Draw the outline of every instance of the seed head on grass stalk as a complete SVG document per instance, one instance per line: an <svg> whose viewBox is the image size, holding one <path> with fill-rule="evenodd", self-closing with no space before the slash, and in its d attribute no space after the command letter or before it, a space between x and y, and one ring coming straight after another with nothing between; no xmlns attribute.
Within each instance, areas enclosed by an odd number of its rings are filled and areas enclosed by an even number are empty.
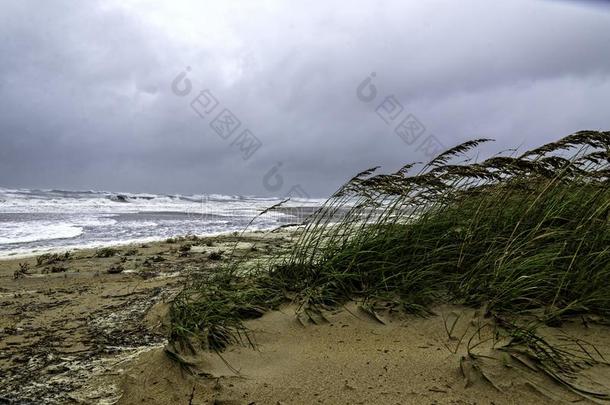
<svg viewBox="0 0 610 405"><path fill-rule="evenodd" d="M243 339L242 319L252 311L240 312L239 308L255 308L263 312L291 297L306 314L322 314L324 310L354 300L366 303L367 308L398 308L425 314L431 304L443 301L484 307L500 317L543 309L543 321L557 323L565 316L586 312L610 317L610 177L610 132L581 131L518 156L494 156L480 162L451 162L489 139L479 139L461 144L436 157L416 174L407 175L413 165L409 164L392 174L375 174L377 168L368 169L355 176L330 197L309 219L288 256L281 256L247 277L236 271L227 271L228 278L210 279L186 289L184 297L173 305L173 323L178 336L205 332L210 347L217 348ZM211 283L217 285L215 295L208 292ZM244 296L236 292L245 288L252 292Z"/></svg>

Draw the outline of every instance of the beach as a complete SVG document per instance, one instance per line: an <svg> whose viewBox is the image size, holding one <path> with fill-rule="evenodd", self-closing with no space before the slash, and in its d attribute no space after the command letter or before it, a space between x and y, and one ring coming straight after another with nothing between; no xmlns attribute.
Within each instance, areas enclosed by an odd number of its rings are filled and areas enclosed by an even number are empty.
<svg viewBox="0 0 610 405"><path fill-rule="evenodd" d="M185 279L198 271L210 271L224 261L235 248L234 257L246 252L262 257L278 249L287 239L285 233L264 234L256 232L240 237L227 235L205 238L191 237L163 242L117 246L111 249L92 249L72 250L68 258L62 253L44 256L44 263L40 262L41 255L0 260L0 368L2 375L0 386L0 399L11 401L62 403L73 401L88 403L113 403L120 397L114 367L125 363L140 352L165 346L167 334L162 324L167 320L167 307L173 296L180 291ZM95 391L90 388L92 382L101 384ZM251 252L251 246L257 242L257 252ZM122 269L119 273L112 273L118 267Z"/></svg>
<svg viewBox="0 0 610 405"><path fill-rule="evenodd" d="M489 321L476 309L457 306L436 306L427 317L397 313L385 313L381 323L352 302L325 314L324 322L298 322L294 305L286 304L258 319L246 321L256 346L232 345L220 353L201 351L195 353L179 352L180 362L171 356L177 351L167 342L169 305L188 277L201 272L216 272L236 246L234 257L247 256L251 260L265 259L291 246L292 231L277 232L254 232L241 235L228 234L214 237L188 237L159 242L118 246L116 250L88 249L73 251L68 259L59 254L53 264L37 264L39 257L0 260L0 334L1 369L0 398L6 401L58 403L239 404L363 404L374 403L393 404L542 403L579 400L578 396L538 373L522 373L516 365L501 361L487 361L483 378L468 368L464 360L467 345L459 337L475 330L474 324ZM553 334L566 333L592 343L602 355L610 356L610 330L607 326L587 324L584 318L565 321L561 328L548 328ZM610 382L610 367L597 365L582 377L595 377L601 385ZM485 341L485 331L477 351L492 356L491 343ZM20 263L28 263L29 271L20 273ZM123 267L119 273L108 273L118 266Z"/></svg>
<svg viewBox="0 0 610 405"><path fill-rule="evenodd" d="M246 1L25 1L0 1L0 393L0 405L316 405L401 405L610 404L610 42L610 1L334 1L330 2Z"/></svg>

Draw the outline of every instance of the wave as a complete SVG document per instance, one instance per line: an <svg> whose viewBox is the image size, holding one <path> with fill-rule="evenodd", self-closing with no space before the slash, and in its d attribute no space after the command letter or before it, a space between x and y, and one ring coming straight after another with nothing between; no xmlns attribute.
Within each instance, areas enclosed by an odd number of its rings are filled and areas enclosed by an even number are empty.
<svg viewBox="0 0 610 405"><path fill-rule="evenodd" d="M80 236L83 232L83 228L72 224L63 223L33 222L28 222L22 223L17 222L13 223L7 223L3 224L0 234L0 244L13 244L35 242L48 240L65 239L70 239Z"/></svg>
<svg viewBox="0 0 610 405"><path fill-rule="evenodd" d="M127 240L157 240L187 234L207 235L239 231L250 223L250 230L261 229L271 229L284 224L298 222L304 214L314 207L321 205L322 200L306 199L291 200L278 209L259 216L262 211L280 202L281 198L214 194L196 194L190 195L170 194L131 193L87 190L83 191L52 189L54 190L0 188L0 256L20 252L87 245L122 243Z"/></svg>
<svg viewBox="0 0 610 405"><path fill-rule="evenodd" d="M226 209L234 210L242 208L244 209L261 210L281 201L281 199L273 197L265 197L211 194L199 194L187 195L175 194L121 193L102 191L80 191L55 189L51 190L27 189L14 189L0 188L0 212L21 213L41 212L60 213L64 212L77 213L117 213L150 212L200 212L202 207L215 212L221 212ZM320 200L308 199L294 199L285 205L304 205L319 204Z"/></svg>

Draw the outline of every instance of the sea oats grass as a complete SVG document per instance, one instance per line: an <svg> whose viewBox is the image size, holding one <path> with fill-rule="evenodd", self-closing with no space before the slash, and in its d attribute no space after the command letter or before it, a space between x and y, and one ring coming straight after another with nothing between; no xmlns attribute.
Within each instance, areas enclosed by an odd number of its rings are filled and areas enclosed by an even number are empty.
<svg viewBox="0 0 610 405"><path fill-rule="evenodd" d="M519 325L513 321L514 317L538 313L538 324L558 324L567 316L586 313L610 317L610 132L581 131L519 155L501 153L477 163L467 155L489 138L469 141L448 150L426 164L406 164L394 173L376 174L378 167L363 171L344 184L303 224L304 228L288 254L279 255L255 270L240 271L240 263L229 264L216 272L191 281L172 306L172 339L190 341L196 336L208 349L219 350L231 343L252 343L242 320L261 314L289 300L298 304L300 313L315 323L327 310L355 300L374 318L378 310L400 310L426 315L434 304L451 303L483 308L499 321L493 323L502 328L539 360L541 370L563 384L571 363L579 359L575 353L562 351L535 335L535 327ZM587 393L597 398L605 396Z"/></svg>

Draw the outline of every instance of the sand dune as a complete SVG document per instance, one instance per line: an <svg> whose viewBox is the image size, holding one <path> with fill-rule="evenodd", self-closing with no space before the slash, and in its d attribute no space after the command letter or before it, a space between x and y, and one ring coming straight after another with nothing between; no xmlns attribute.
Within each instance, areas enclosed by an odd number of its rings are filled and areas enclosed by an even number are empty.
<svg viewBox="0 0 610 405"><path fill-rule="evenodd" d="M259 234L249 234L240 239L231 236L214 238L184 254L176 243L161 243L119 248L115 256L98 258L93 251L78 251L65 263L63 271L53 272L53 266L36 266L36 258L0 262L0 339L2 379L0 383L0 399L53 403L242 404L401 404L538 403L583 401L581 397L498 350L504 342L491 339L494 330L480 326L494 323L474 309L456 306L440 306L433 308L435 314L425 318L412 315L381 313L377 320L353 303L317 319L317 323L299 321L292 305L247 322L257 347L231 346L220 355L208 352L178 355L193 365L190 373L167 355L166 333L168 302L180 288L183 279L192 271L213 271L218 262L209 259L209 252L229 249L239 239L239 251L247 251L250 241L260 238ZM560 328L544 328L540 332L551 339L567 334L595 345L597 356L610 358L610 328L578 318L563 323ZM610 384L610 367L600 364L575 374L573 382L590 390L607 391ZM258 254L267 254L288 241L282 233L268 237ZM30 263L29 273L14 278L19 262ZM122 262L126 270L118 274L108 274L107 269ZM476 362L468 355L467 346L476 357Z"/></svg>

